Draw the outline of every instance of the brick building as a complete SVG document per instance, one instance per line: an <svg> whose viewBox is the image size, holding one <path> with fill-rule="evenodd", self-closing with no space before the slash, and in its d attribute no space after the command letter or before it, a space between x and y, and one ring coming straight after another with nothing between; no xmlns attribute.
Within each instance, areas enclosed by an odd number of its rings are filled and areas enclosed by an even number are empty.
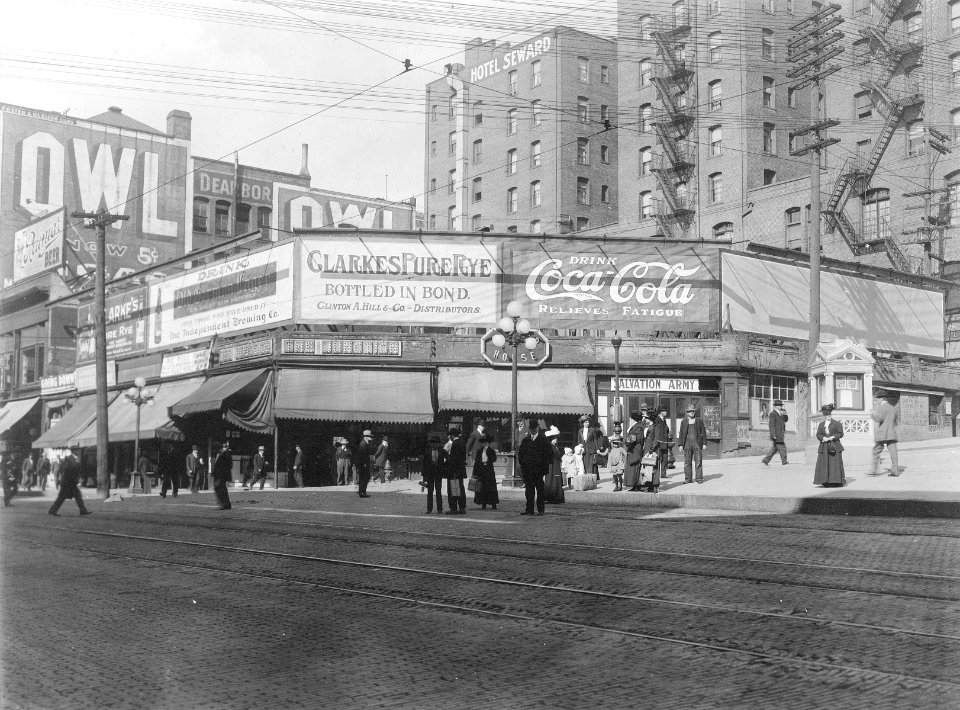
<svg viewBox="0 0 960 710"><path fill-rule="evenodd" d="M618 209L617 169L617 133L605 127L616 124L617 106L616 42L562 26L515 45L473 40L465 45L463 64L448 64L448 75L426 86L426 103L424 211L429 230L477 231L482 228L503 232L560 234L617 222Z"/></svg>

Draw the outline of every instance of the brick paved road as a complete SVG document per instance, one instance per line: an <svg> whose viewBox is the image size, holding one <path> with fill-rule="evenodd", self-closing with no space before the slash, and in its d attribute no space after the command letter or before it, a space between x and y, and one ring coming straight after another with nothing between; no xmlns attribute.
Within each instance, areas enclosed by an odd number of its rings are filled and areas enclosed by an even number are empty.
<svg viewBox="0 0 960 710"><path fill-rule="evenodd" d="M662 517L655 511L549 508L545 518L520 518L515 507L460 516L422 516L419 498L378 494L366 502L347 494L243 494L228 514L211 510L211 496L132 499L119 504L92 503L96 515L81 519L70 506L59 519L44 515L42 506L24 500L1 513L3 634L1 704L3 708L572 708L627 707L702 708L955 708L960 706L960 686L954 674L960 660L960 523L950 521L777 517Z"/></svg>

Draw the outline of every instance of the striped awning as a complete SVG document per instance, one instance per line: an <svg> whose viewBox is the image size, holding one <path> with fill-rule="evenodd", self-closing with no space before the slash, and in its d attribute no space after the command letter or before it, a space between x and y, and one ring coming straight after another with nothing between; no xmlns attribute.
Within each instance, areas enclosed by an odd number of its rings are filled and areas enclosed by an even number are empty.
<svg viewBox="0 0 960 710"><path fill-rule="evenodd" d="M586 369L561 369L522 370L518 372L517 387L518 412L526 414L590 414L595 411L588 392ZM510 369L476 368L458 368L452 367L439 369L438 392L439 410L507 413L511 411L512 374Z"/></svg>

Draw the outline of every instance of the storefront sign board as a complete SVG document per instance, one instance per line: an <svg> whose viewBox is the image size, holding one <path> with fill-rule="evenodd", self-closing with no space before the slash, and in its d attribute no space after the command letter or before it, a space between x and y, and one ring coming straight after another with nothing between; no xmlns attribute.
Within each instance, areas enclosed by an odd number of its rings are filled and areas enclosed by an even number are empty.
<svg viewBox="0 0 960 710"><path fill-rule="evenodd" d="M66 392L73 392L76 388L75 372L67 372L41 378L41 396L45 397Z"/></svg>
<svg viewBox="0 0 960 710"><path fill-rule="evenodd" d="M209 368L210 360L210 348L196 350L177 353L164 353L161 368L161 377L166 378L202 372Z"/></svg>
<svg viewBox="0 0 960 710"><path fill-rule="evenodd" d="M80 367L75 370L75 381L77 392L81 393L97 389L96 376L96 365L92 364ZM113 360L107 360L107 387L114 387L117 383L117 363Z"/></svg>
<svg viewBox="0 0 960 710"><path fill-rule="evenodd" d="M253 340L245 341L241 343L220 347L218 352L219 358L219 362L221 365L242 360L261 358L272 356L274 349L274 342L273 338L261 338Z"/></svg>
<svg viewBox="0 0 960 710"><path fill-rule="evenodd" d="M281 339L281 354L286 355L348 356L402 357L403 350L401 341L393 340L353 339L346 340L297 338L299 339Z"/></svg>
<svg viewBox="0 0 960 710"><path fill-rule="evenodd" d="M22 229L15 232L14 247L13 282L15 283L47 271L59 268L63 265L64 254L63 245L65 208L59 208L35 220Z"/></svg>
<svg viewBox="0 0 960 710"><path fill-rule="evenodd" d="M693 392L700 392L699 379L665 378L643 378L621 377L619 389L622 392L676 392L680 393Z"/></svg>
<svg viewBox="0 0 960 710"><path fill-rule="evenodd" d="M146 288L139 288L107 298L105 313L107 358L115 358L144 353L146 349L146 324L149 313ZM78 309L77 363L82 364L95 361L94 307L92 303L82 304Z"/></svg>

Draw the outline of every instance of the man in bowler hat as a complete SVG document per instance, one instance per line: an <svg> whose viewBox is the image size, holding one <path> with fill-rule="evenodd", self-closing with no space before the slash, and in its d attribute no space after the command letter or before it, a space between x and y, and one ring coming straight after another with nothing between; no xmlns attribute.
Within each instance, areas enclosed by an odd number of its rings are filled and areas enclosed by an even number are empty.
<svg viewBox="0 0 960 710"><path fill-rule="evenodd" d="M359 496L362 498L368 498L367 489L371 474L371 456L373 452L372 445L372 431L364 429L357 453L357 466L359 489Z"/></svg>
<svg viewBox="0 0 960 710"><path fill-rule="evenodd" d="M771 450L763 457L762 462L767 467L775 454L779 453L782 465L787 465L787 451L785 445L785 424L788 420L788 416L785 411L782 400L775 400L773 404L773 410L769 416L769 434L772 444Z"/></svg>
<svg viewBox="0 0 960 710"><path fill-rule="evenodd" d="M227 482L232 480L232 455L229 448L229 442L225 441L221 446L221 450L217 456L213 466L212 475L214 492L216 496L218 504L218 509L225 510L232 508L227 489Z"/></svg>
<svg viewBox="0 0 960 710"><path fill-rule="evenodd" d="M528 432L521 442L518 448L517 457L521 470L521 474L524 481L526 506L522 515L533 515L536 503L536 515L543 515L545 510L544 489L544 479L553 461L553 449L546 437L540 430L539 423L536 419L530 419L528 425Z"/></svg>
<svg viewBox="0 0 960 710"><path fill-rule="evenodd" d="M692 483L694 467L696 472L696 483L703 484L702 452L707 443L705 426L701 418L696 416L697 412L696 407L689 405L686 410L686 416L681 423L679 431L678 443L684 455L684 472L685 478L684 483Z"/></svg>

